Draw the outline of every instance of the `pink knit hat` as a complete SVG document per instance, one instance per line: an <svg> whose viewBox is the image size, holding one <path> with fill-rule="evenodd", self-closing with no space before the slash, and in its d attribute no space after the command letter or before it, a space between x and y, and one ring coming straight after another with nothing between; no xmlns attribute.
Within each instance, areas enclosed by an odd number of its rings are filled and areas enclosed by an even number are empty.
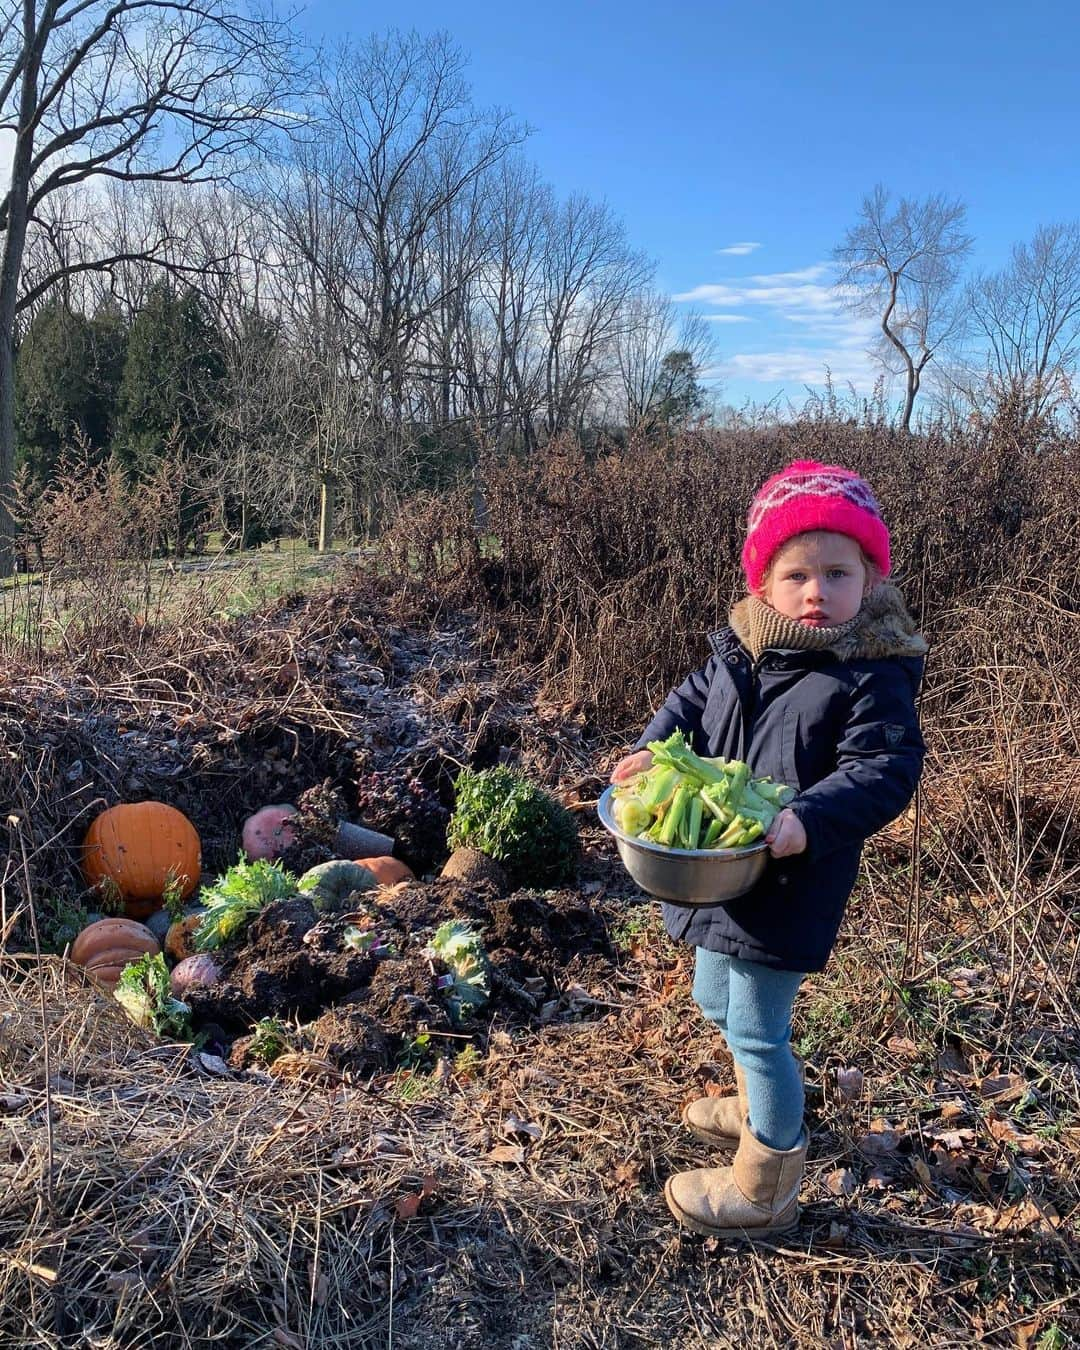
<svg viewBox="0 0 1080 1350"><path fill-rule="evenodd" d="M804 532L820 530L844 534L856 540L884 577L890 573L890 539L877 502L865 480L849 469L808 460L797 461L767 480L754 497L748 515L748 530L742 554L743 566L751 591L759 590L772 557L793 537Z"/></svg>

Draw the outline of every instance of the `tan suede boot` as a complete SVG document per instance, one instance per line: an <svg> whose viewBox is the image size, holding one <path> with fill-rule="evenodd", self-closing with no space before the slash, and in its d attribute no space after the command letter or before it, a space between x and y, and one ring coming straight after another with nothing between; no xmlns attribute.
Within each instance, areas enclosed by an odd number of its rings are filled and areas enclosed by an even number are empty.
<svg viewBox="0 0 1080 1350"><path fill-rule="evenodd" d="M717 1149L737 1149L748 1107L744 1074L738 1063L733 1061L737 1094L720 1097L707 1096L688 1103L681 1112L681 1121L697 1138ZM805 1060L793 1051L801 1079L805 1084Z"/></svg>
<svg viewBox="0 0 1080 1350"><path fill-rule="evenodd" d="M736 1095L708 1096L697 1099L684 1106L680 1117L683 1124L699 1139L715 1148L722 1149L736 1149L747 1112L745 1076L739 1065L735 1062Z"/></svg>
<svg viewBox="0 0 1080 1350"><path fill-rule="evenodd" d="M806 1158L808 1138L805 1128L797 1145L783 1152L768 1148L745 1126L731 1167L693 1170L670 1177L665 1185L665 1198L671 1212L683 1226L704 1236L754 1238L787 1232L797 1224L799 1216L798 1196Z"/></svg>

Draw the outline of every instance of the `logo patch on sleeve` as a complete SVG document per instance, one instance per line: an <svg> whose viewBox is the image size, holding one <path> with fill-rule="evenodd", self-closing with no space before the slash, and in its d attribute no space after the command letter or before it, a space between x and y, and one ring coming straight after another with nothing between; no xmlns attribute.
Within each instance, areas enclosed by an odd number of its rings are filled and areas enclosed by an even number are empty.
<svg viewBox="0 0 1080 1350"><path fill-rule="evenodd" d="M905 733L905 729L903 725L891 724L885 724L884 729L885 739L887 744L891 749L901 744L904 738Z"/></svg>

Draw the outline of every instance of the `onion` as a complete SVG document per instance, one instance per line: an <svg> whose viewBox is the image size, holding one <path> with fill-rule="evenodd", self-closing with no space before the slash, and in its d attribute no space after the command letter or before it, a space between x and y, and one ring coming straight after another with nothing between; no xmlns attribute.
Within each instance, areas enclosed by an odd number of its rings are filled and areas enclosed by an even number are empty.
<svg viewBox="0 0 1080 1350"><path fill-rule="evenodd" d="M216 961L208 954L203 953L188 957L178 963L173 969L170 976L170 985L173 996L182 1000L190 986L197 983L213 985L220 979L221 971Z"/></svg>

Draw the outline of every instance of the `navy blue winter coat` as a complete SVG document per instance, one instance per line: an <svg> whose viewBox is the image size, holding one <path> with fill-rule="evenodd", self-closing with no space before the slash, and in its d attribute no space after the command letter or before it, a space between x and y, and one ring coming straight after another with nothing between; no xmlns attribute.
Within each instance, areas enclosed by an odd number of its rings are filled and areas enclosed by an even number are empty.
<svg viewBox="0 0 1080 1350"><path fill-rule="evenodd" d="M927 649L894 586L881 585L866 599L858 626L828 651L765 651L754 663L742 641L748 634L744 601L731 612L732 626L710 636L713 657L670 694L634 748L683 729L699 754L746 760L754 775L768 775L799 790L791 807L805 828L809 847L802 854L769 860L763 878L748 894L723 904L702 908L663 904L664 923L673 937L707 949L783 969L806 972L823 969L834 943L857 875L863 841L900 814L914 795L925 751L914 706Z"/></svg>

